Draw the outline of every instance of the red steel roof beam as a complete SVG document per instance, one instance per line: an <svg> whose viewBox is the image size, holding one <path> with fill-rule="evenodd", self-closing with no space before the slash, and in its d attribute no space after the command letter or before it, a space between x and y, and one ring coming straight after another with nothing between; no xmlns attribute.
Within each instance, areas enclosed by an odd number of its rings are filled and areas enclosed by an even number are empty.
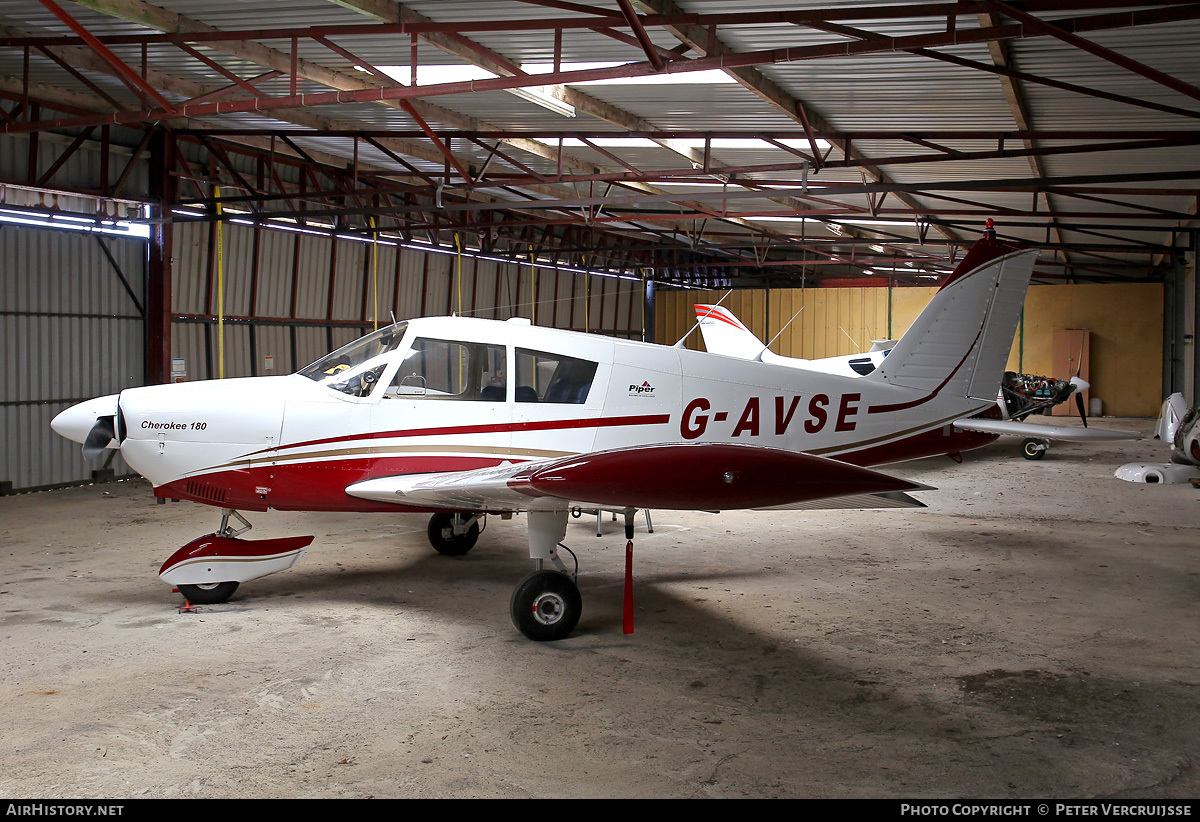
<svg viewBox="0 0 1200 822"><path fill-rule="evenodd" d="M399 100L528 87L536 85L577 83L593 80L634 78L656 73L651 63L633 63L614 67L447 83L416 87L408 86L295 94L280 98L185 105L174 110L134 112L46 121L34 126L4 125L0 132L12 133L101 124L120 124L171 117L208 117L223 113L258 112L355 102ZM849 56L877 54L912 49L1027 38L1047 34L1029 30L1020 23L951 32L936 32L868 40L762 50L714 57L677 60L664 66L663 73L684 73ZM1096 31L1200 18L1200 3L1185 6L1126 13L1096 15L1059 21L1060 26L1078 31Z"/></svg>
<svg viewBox="0 0 1200 822"><path fill-rule="evenodd" d="M128 44L195 43L244 40L282 40L323 36L379 36L411 34L516 31L558 31L620 26L627 22L622 15L609 14L601 17L501 20L325 25L320 26L110 35L95 39L108 45ZM740 12L712 14L645 15L641 19L644 26L729 26L774 24L804 26L831 20L892 20L980 14L989 10L988 0L974 0L963 3L930 3L917 5L844 7L768 12ZM1102 8L1123 8L1131 5L1128 0L1027 0L1024 4L1030 12L1061 11L1091 11ZM0 36L0 46L57 46L80 45L80 38L67 36L23 36ZM1138 14L1156 13L1153 9Z"/></svg>
<svg viewBox="0 0 1200 822"><path fill-rule="evenodd" d="M255 96L260 98L268 96L262 90L257 88L251 83L185 43L178 43L177 47L204 64ZM281 72L275 72L276 76Z"/></svg>
<svg viewBox="0 0 1200 822"><path fill-rule="evenodd" d="M173 108L172 104L109 49L52 0L39 0L42 4L66 25L83 39L86 44L112 66L122 80L141 97L148 97L169 113Z"/></svg>
<svg viewBox="0 0 1200 822"><path fill-rule="evenodd" d="M449 150L447 146L407 100L401 100L401 106L417 123L426 137L428 137L443 155L449 164L453 166L465 181L475 182ZM406 88L405 86L370 63L358 57L348 50L334 43L323 36L314 36L315 40L356 65L362 67L374 76L392 87ZM416 68L414 64L412 71L413 85L415 88Z"/></svg>
<svg viewBox="0 0 1200 822"><path fill-rule="evenodd" d="M253 86L284 75L281 71L272 70L251 78L240 80L236 83L188 99L185 104L204 102L226 95L242 86ZM259 96L264 96L261 91L252 89Z"/></svg>
<svg viewBox="0 0 1200 822"><path fill-rule="evenodd" d="M96 95L110 104L115 110L126 110L124 106L117 101L66 61L48 48L38 47L40 52L53 61L92 91Z"/></svg>
<svg viewBox="0 0 1200 822"><path fill-rule="evenodd" d="M997 12L1016 20L1063 42L1085 51L1132 72L1194 99L1200 100L1200 88L1185 82L1133 59L1081 37L1051 22L1043 21L1000 0L988 0L988 4Z"/></svg>

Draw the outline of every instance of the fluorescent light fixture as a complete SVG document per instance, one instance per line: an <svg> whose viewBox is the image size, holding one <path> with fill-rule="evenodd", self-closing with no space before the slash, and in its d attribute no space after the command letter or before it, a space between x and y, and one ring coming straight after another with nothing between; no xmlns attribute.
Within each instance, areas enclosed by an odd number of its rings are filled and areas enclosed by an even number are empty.
<svg viewBox="0 0 1200 822"><path fill-rule="evenodd" d="M576 117L576 107L562 101L552 94L551 90L562 86L548 86L506 89L512 94L563 116L568 117Z"/></svg>
<svg viewBox="0 0 1200 822"><path fill-rule="evenodd" d="M572 83L568 85L641 85L720 84L735 83L734 79L719 69L696 72L653 74L638 77L618 78ZM467 64L463 65L417 65L417 80L420 85L431 85L497 78L499 75L477 66ZM555 86L546 86L506 89L510 93L566 117L577 116L574 107L558 98L553 90ZM579 71L608 68L626 65L631 61L560 63L559 71ZM377 66L379 70L406 86L412 83L411 66ZM523 63L520 69L530 75L554 73L554 63ZM355 66L355 70L366 71L362 66Z"/></svg>
<svg viewBox="0 0 1200 822"><path fill-rule="evenodd" d="M819 220L808 218L784 216L751 216L744 219L760 222L769 222L792 223L798 224L802 223L806 223L820 227L824 227L830 225Z"/></svg>
<svg viewBox="0 0 1200 822"><path fill-rule="evenodd" d="M495 74L479 67L467 64L468 65L418 65L417 79L421 85L430 85L496 78ZM411 85L411 66L376 66L380 71L403 85ZM356 66L355 68L365 72L364 68Z"/></svg>
<svg viewBox="0 0 1200 822"><path fill-rule="evenodd" d="M338 239L364 243L374 243L383 246L391 247L399 245L399 243L382 239L376 240L367 236L339 233L334 235Z"/></svg>
<svg viewBox="0 0 1200 822"><path fill-rule="evenodd" d="M884 253L886 250L884 246L877 244L872 244L868 247L872 250L878 253Z"/></svg>
<svg viewBox="0 0 1200 822"><path fill-rule="evenodd" d="M845 218L840 220L842 223L860 226L882 226L896 228L902 228L911 227L911 222L899 220L858 219Z"/></svg>
<svg viewBox="0 0 1200 822"><path fill-rule="evenodd" d="M417 65L417 82L422 85L432 85L497 78L499 75L474 65ZM576 117L576 112L574 107L558 99L552 94L555 86L548 85L534 87L506 89L509 93L566 117ZM412 78L411 66L379 66L378 69L401 84L411 85ZM355 66L359 71L366 71L361 67Z"/></svg>
<svg viewBox="0 0 1200 822"><path fill-rule="evenodd" d="M659 142L643 137L614 136L591 138L589 141L597 146L608 148L653 148L661 146ZM710 144L712 148L724 150L733 149L767 150L776 148L758 138L713 138ZM705 141L701 138L672 138L661 143L668 143L674 147L689 149L704 149ZM777 142L791 147L801 149L810 149L809 141L801 139L785 139ZM564 138L563 147L586 147L585 143L577 138ZM550 138L533 138L547 145L557 145L558 140ZM818 148L828 148L829 144L823 140L817 140ZM802 185L802 181L797 181L796 186Z"/></svg>
<svg viewBox="0 0 1200 822"><path fill-rule="evenodd" d="M570 83L569 85L637 85L724 84L737 82L720 68L696 72L651 74L637 77L615 78ZM562 63L559 67L559 71L578 71L611 68L629 64L634 61L616 61L614 62L596 62ZM553 63L523 63L520 68L528 74L544 74L553 72L554 68Z"/></svg>
<svg viewBox="0 0 1200 822"><path fill-rule="evenodd" d="M724 189L730 184L718 182L694 182L672 181L658 181L653 183L654 186L658 186L669 187L673 186L678 187L698 187L718 189ZM737 186L739 182L735 182L731 184ZM750 218L753 219L764 219L762 218Z"/></svg>
<svg viewBox="0 0 1200 822"><path fill-rule="evenodd" d="M37 227L134 237L145 239L149 237L150 227L146 224L104 219L97 223L95 220L47 212L29 212L0 209L0 223L7 223Z"/></svg>

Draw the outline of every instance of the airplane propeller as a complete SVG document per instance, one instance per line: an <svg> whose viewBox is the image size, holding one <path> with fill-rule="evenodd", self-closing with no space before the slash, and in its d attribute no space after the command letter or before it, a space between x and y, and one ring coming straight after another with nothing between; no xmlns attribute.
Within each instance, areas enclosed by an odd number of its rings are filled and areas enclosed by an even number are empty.
<svg viewBox="0 0 1200 822"><path fill-rule="evenodd" d="M83 442L82 451L85 460L92 460L106 449L109 442L116 438L115 421L115 416L99 416Z"/></svg>
<svg viewBox="0 0 1200 822"><path fill-rule="evenodd" d="M1088 426L1088 421L1082 394L1090 388L1090 383L1077 376L1070 378L1070 383L1074 389L1076 404L1082 423L1085 428Z"/></svg>

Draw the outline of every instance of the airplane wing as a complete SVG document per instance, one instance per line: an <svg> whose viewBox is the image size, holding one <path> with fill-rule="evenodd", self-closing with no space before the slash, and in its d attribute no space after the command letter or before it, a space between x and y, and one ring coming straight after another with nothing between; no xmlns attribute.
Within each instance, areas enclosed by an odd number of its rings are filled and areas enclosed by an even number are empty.
<svg viewBox="0 0 1200 822"><path fill-rule="evenodd" d="M813 510L923 508L927 507L924 503L902 492L884 492L880 493L855 495L786 504L754 509L755 510ZM919 490L937 490L931 486L922 486Z"/></svg>
<svg viewBox="0 0 1200 822"><path fill-rule="evenodd" d="M458 472L406 475L373 479L350 485L345 491L352 496L410 506L493 512L561 509L568 506L670 510L725 510L797 505L825 499L862 497L930 488L926 486L829 458L757 446L708 443L639 446ZM866 507L893 507L894 500L883 498Z"/></svg>
<svg viewBox="0 0 1200 822"><path fill-rule="evenodd" d="M1101 429L1046 425L1004 420L967 418L953 421L953 427L963 430L1002 435L1009 435L1070 442L1088 442L1139 439L1140 435Z"/></svg>

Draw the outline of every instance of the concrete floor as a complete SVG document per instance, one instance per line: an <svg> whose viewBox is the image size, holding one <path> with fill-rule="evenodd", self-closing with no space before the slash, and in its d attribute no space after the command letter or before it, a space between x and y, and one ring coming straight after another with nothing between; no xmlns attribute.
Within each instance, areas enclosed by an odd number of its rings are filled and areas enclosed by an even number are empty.
<svg viewBox="0 0 1200 822"><path fill-rule="evenodd" d="M130 481L0 499L0 728L0 794L12 797L1193 797L1200 794L1200 653L1200 492L1189 486L1134 486L1111 477L1124 461L1165 461L1164 446L1152 440L1094 446L1058 445L1040 463L1020 459L1017 440L1004 440L954 463L945 457L892 466L888 471L939 487L923 494L927 510L794 513L654 513L655 534L636 536L636 633L620 630L624 539L616 522L598 540L593 517L572 523L567 542L580 556L584 616L574 636L558 643L529 643L509 624L508 601L512 586L529 571L523 519L491 520L477 547L466 558L443 558L427 547L424 516L259 514L252 537L316 534L308 555L290 571L245 584L229 603L180 614L178 597L156 578L159 564L178 546L216 527L219 511L188 503L156 505L145 482ZM1150 432L1153 420L1103 420L1103 426Z"/></svg>

